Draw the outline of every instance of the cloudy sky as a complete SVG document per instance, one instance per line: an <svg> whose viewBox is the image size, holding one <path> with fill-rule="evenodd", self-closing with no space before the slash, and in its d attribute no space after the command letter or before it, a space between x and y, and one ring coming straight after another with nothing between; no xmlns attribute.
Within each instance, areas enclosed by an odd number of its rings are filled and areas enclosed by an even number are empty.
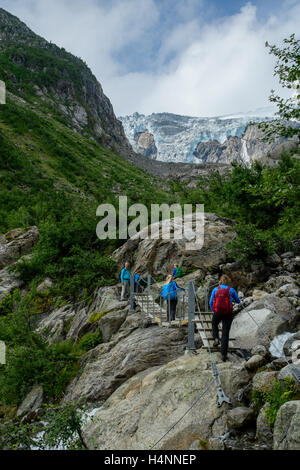
<svg viewBox="0 0 300 470"><path fill-rule="evenodd" d="M280 45L283 38L299 31L300 17L300 0L180 0L0 0L0 5L21 19L35 32L85 60L99 80L111 101L118 116L138 112L146 114L163 111L194 116L212 116L248 111L268 105L268 97L272 88L279 90L278 81L273 75L274 59L265 47L265 40Z"/></svg>

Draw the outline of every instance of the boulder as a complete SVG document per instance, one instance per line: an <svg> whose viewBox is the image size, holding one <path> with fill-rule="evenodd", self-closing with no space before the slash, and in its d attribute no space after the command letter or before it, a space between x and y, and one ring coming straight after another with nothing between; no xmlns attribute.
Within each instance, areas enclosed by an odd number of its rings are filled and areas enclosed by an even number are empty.
<svg viewBox="0 0 300 470"><path fill-rule="evenodd" d="M0 302L11 292L16 289L20 289L24 286L24 282L20 279L20 277L18 273L10 272L10 271L9 267L0 270Z"/></svg>
<svg viewBox="0 0 300 470"><path fill-rule="evenodd" d="M271 255L269 255L266 259L266 263L268 266L275 267L281 264L281 257L275 253Z"/></svg>
<svg viewBox="0 0 300 470"><path fill-rule="evenodd" d="M146 328L139 328L135 329L128 334L123 329L111 344L107 343L98 346L88 353L82 360L82 373L73 380L67 389L65 401L76 401L82 398L90 402L102 400L107 398L126 380L139 372L154 366L157 366L168 362L183 354L187 344L187 334L186 329L170 328L162 328L158 326L153 326Z"/></svg>
<svg viewBox="0 0 300 470"><path fill-rule="evenodd" d="M300 400L296 400L287 402L281 406L277 414L277 415L274 427L274 431L273 450L300 450Z"/></svg>
<svg viewBox="0 0 300 470"><path fill-rule="evenodd" d="M273 293L278 290L281 286L288 284L293 284L295 281L295 279L289 275L283 275L279 276L273 276L264 284L264 288L267 292L272 293Z"/></svg>
<svg viewBox="0 0 300 470"><path fill-rule="evenodd" d="M274 371L268 372L265 371L257 373L253 378L252 381L252 391L260 391L264 392L265 391L269 391L273 386L276 380L277 380L278 372Z"/></svg>
<svg viewBox="0 0 300 470"><path fill-rule="evenodd" d="M98 324L101 332L102 338L104 342L108 342L111 338L119 329L122 324L125 320L128 313L129 306L127 309L120 311L114 312L114 311L107 314L101 318Z"/></svg>
<svg viewBox="0 0 300 470"><path fill-rule="evenodd" d="M255 370L259 368L264 362L264 357L258 354L255 355L254 355L245 363L245 367L249 370Z"/></svg>
<svg viewBox="0 0 300 470"><path fill-rule="evenodd" d="M37 226L32 226L26 230L20 229L16 229L9 232L0 237L0 269L10 265L16 261L22 256L28 254L32 251L33 246L38 242L40 235Z"/></svg>
<svg viewBox="0 0 300 470"><path fill-rule="evenodd" d="M188 449L198 441L198 446L209 448L209 438L217 439L226 432L226 413L229 408L225 403L219 409L216 405L216 391L212 376L209 353L202 351L198 355L188 356L183 356L158 368L152 368L134 376L128 380L111 395L95 415L92 423L88 423L83 430L83 436L91 449L121 450L148 449L154 445L189 409L194 402L198 399L196 406L156 445L155 449ZM238 389L243 386L250 380L250 376L240 363L232 362L220 363L219 355L214 352L213 357L217 363L223 387L226 394L232 398L234 406L238 406Z"/></svg>
<svg viewBox="0 0 300 470"><path fill-rule="evenodd" d="M300 289L296 283L294 282L292 283L290 283L282 285L279 289L276 290L275 294L279 297L300 297Z"/></svg>
<svg viewBox="0 0 300 470"><path fill-rule="evenodd" d="M254 289L252 295L253 301L257 301L262 299L269 295L267 292L257 289Z"/></svg>
<svg viewBox="0 0 300 470"><path fill-rule="evenodd" d="M37 290L38 293L45 293L50 290L53 286L54 285L52 280L50 278L46 278L45 280L38 285Z"/></svg>
<svg viewBox="0 0 300 470"><path fill-rule="evenodd" d="M118 265L122 266L127 259L130 262L132 271L138 271L151 273L155 277L157 276L164 277L172 270L172 264L176 261L183 260L183 268L193 268L197 267L205 272L210 268L218 269L219 265L225 262L227 257L225 248L225 244L234 238L233 222L229 220L210 213L205 213L205 223L204 230L205 236L204 245L201 250L192 249L186 245L189 242L193 243L195 240L195 236L199 237L203 235L203 229L198 222L197 226L191 220L191 216L187 217L185 224L186 230L184 238L180 239L167 239L162 239L162 227L171 227L171 234L174 233L176 226L182 224L182 218L168 219L145 228L140 232L128 240L124 245L114 252L113 256ZM158 239L145 238L148 234L148 230L156 229L159 237Z"/></svg>
<svg viewBox="0 0 300 470"><path fill-rule="evenodd" d="M298 364L288 364L284 367L282 368L278 374L278 380L283 383L285 378L289 378L293 380L298 389L300 390L300 363ZM299 380L296 378L299 377Z"/></svg>
<svg viewBox="0 0 300 470"><path fill-rule="evenodd" d="M244 349L251 349L258 344L262 344L268 347L271 340L277 335L294 327L297 323L299 314L291 303L285 298L280 298L272 294L258 301L254 302L238 313L234 319L231 330L231 335L236 338L236 344Z"/></svg>
<svg viewBox="0 0 300 470"><path fill-rule="evenodd" d="M120 302L119 297L118 286L111 286L99 288L88 301L80 301L72 304L70 303L60 308L53 311L49 314L41 318L38 325L38 331L43 331L47 337L50 343L62 341L66 339L72 339L76 340L89 331L95 331L98 327L98 323L91 323L89 320L92 314L100 313L104 315L112 311L119 312L124 309L128 309L128 302Z"/></svg>
<svg viewBox="0 0 300 470"><path fill-rule="evenodd" d="M251 353L253 356L258 355L264 358L268 356L269 354L266 347L263 345L256 345L253 349L252 347Z"/></svg>
<svg viewBox="0 0 300 470"><path fill-rule="evenodd" d="M66 336L66 332L68 325L76 313L72 306L69 304L56 310L45 316L39 321L37 331L42 334L46 337L49 344L56 343L60 342L65 340Z"/></svg>
<svg viewBox="0 0 300 470"><path fill-rule="evenodd" d="M43 395L44 397L43 387L39 385L34 385L31 389L19 407L17 411L17 417L24 417L25 415L28 417L33 418L37 411L42 406L43 402Z"/></svg>
<svg viewBox="0 0 300 470"><path fill-rule="evenodd" d="M282 264L283 267L287 272L292 273L296 271L296 266L297 268L296 262L292 259L283 259Z"/></svg>
<svg viewBox="0 0 300 470"><path fill-rule="evenodd" d="M261 443L266 445L268 449L272 449L273 443L273 430L271 426L269 424L266 415L266 411L269 405L267 402L261 409L259 412L256 422L256 439Z"/></svg>
<svg viewBox="0 0 300 470"><path fill-rule="evenodd" d="M300 349L300 330L289 337L285 342L283 347L283 351L286 356L291 356L299 347Z"/></svg>
<svg viewBox="0 0 300 470"><path fill-rule="evenodd" d="M282 254L281 253L281 258L284 259L290 259L294 257L294 252L288 251L290 252L286 252Z"/></svg>
<svg viewBox="0 0 300 470"><path fill-rule="evenodd" d="M252 409L242 406L240 406L228 411L227 416L227 423L228 429L232 429L239 430L246 427L250 422L254 420L254 412Z"/></svg>

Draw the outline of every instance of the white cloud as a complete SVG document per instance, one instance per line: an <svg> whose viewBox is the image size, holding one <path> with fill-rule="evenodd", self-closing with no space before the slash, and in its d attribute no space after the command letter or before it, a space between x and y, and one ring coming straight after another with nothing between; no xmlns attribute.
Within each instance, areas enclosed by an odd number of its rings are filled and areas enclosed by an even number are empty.
<svg viewBox="0 0 300 470"><path fill-rule="evenodd" d="M238 14L205 23L203 17L193 17L199 1L189 0L185 2L178 0L174 4L181 20L167 31L161 31L159 9L153 0L50 0L2 0L2 6L18 16L36 32L84 59L93 70L113 104L117 115L127 114L137 111L147 114L154 112L165 111L188 115L209 116L245 111L267 105L270 88L278 88L278 82L273 76L274 60L265 47L265 40L277 44L293 32L297 32L300 19L300 1L286 0L281 9L274 12L263 22L257 16L256 8L250 3L246 4ZM144 70L136 65L133 72L125 68L120 59L120 54L124 54L124 46L136 49L137 63L140 59L139 52L147 54L150 49L158 30L161 35L161 45L156 51L151 69Z"/></svg>

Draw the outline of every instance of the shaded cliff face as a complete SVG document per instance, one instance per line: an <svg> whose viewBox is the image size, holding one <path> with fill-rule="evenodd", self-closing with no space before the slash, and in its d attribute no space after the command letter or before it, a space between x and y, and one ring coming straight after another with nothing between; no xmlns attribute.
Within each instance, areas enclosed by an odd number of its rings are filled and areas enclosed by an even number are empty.
<svg viewBox="0 0 300 470"><path fill-rule="evenodd" d="M88 136L96 138L99 142L124 156L133 151L126 137L121 123L116 117L109 99L104 94L101 86L86 64L80 59L35 34L23 23L19 19L0 8L0 77L6 84L7 91L23 99L42 111L52 115L64 122L74 130Z"/></svg>

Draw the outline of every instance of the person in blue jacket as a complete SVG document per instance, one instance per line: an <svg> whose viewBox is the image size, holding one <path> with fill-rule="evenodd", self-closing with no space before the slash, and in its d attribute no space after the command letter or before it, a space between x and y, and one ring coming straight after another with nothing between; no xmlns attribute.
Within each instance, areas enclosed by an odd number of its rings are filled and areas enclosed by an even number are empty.
<svg viewBox="0 0 300 470"><path fill-rule="evenodd" d="M130 283L130 277L129 262L125 262L125 265L121 272L121 274L120 278L122 286L121 295L121 301L125 300L125 296L127 296L129 295Z"/></svg>
<svg viewBox="0 0 300 470"><path fill-rule="evenodd" d="M219 286L213 289L209 303L210 307L213 312L212 325L212 333L214 341L213 345L216 347L220 345L219 336L219 330L218 326L221 320L222 322L221 354L224 362L227 360L227 355L230 329L234 316L232 306L233 302L240 303L240 300L237 293L233 287L229 287L230 280L227 275L222 275L219 282ZM220 307L222 311L217 311Z"/></svg>
<svg viewBox="0 0 300 470"><path fill-rule="evenodd" d="M142 290L140 284L141 274L140 272L136 272L134 276L134 290L135 292L139 292L139 290Z"/></svg>
<svg viewBox="0 0 300 470"><path fill-rule="evenodd" d="M171 274L167 276L166 282L160 294L167 302L167 315L168 321L174 321L176 318L176 311L178 299L178 293L177 295L178 290L186 291L185 290L185 289L178 286L176 282L173 280L173 276Z"/></svg>
<svg viewBox="0 0 300 470"><path fill-rule="evenodd" d="M175 279L177 272L178 264L174 264L173 267L173 273L172 274L174 279Z"/></svg>

